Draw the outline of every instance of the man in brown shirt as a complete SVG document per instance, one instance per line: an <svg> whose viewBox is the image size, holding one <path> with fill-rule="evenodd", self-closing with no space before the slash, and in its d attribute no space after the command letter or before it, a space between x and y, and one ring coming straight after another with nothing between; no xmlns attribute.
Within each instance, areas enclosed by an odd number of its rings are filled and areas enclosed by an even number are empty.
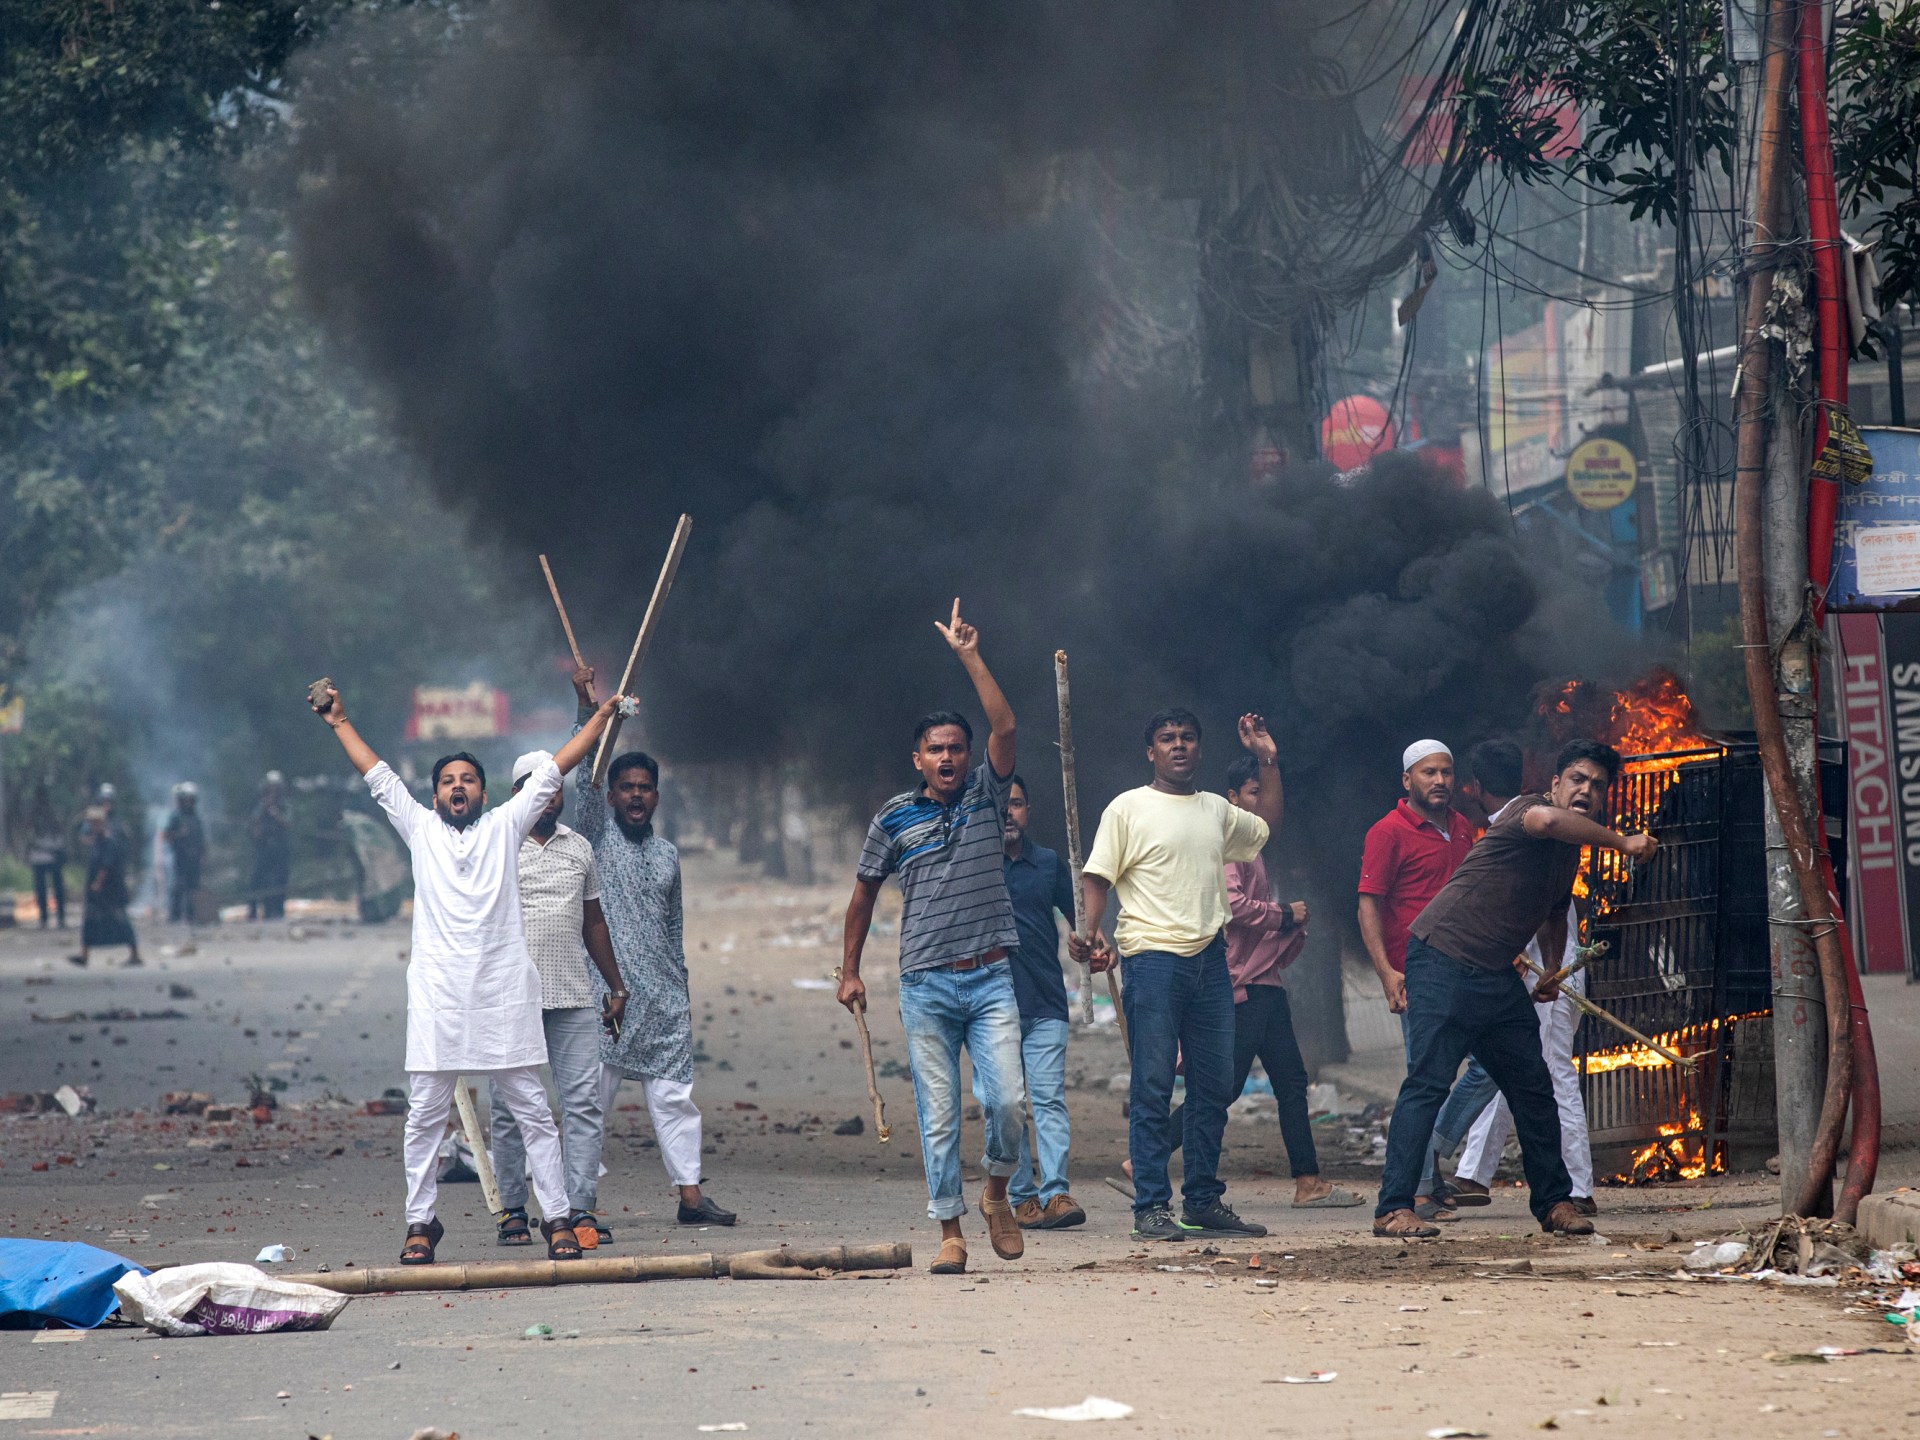
<svg viewBox="0 0 1920 1440"><path fill-rule="evenodd" d="M1558 990L1529 993L1516 958L1537 934L1543 956L1564 953L1567 909L1583 846L1613 849L1635 860L1650 858L1658 846L1651 834L1623 836L1596 821L1621 761L1613 747L1579 739L1561 750L1548 795L1523 795L1510 804L1411 926L1407 964L1408 1073L1394 1107L1373 1233L1387 1238L1431 1237L1440 1233L1411 1209L1429 1138L1449 1087L1469 1052L1480 1061L1509 1103L1520 1140L1532 1211L1546 1232L1589 1234L1594 1227L1570 1205L1571 1184L1560 1154L1559 1115L1539 1042L1534 1003L1551 1003Z"/></svg>

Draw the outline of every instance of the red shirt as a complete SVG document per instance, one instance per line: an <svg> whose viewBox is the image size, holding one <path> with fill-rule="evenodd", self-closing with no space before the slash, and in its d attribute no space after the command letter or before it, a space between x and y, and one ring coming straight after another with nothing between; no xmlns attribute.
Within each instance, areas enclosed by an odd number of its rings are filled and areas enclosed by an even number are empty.
<svg viewBox="0 0 1920 1440"><path fill-rule="evenodd" d="M1419 815L1403 797L1394 810L1375 823L1366 834L1358 893L1376 896L1382 901L1384 938L1388 962L1396 972L1404 973L1407 944L1413 921L1453 875L1472 843L1472 828L1458 812L1449 809L1445 834Z"/></svg>

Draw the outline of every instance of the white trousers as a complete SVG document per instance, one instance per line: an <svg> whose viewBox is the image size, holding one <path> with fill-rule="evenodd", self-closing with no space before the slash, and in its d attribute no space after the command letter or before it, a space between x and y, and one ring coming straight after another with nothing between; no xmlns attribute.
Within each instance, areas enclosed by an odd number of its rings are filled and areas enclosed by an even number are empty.
<svg viewBox="0 0 1920 1440"><path fill-rule="evenodd" d="M636 1080L643 1090L659 1149L671 1184L678 1186L698 1186L701 1174L702 1116L691 1097L691 1084L645 1076ZM612 1068L603 1065L600 1078L603 1123L611 1129L617 1092L624 1076Z"/></svg>
<svg viewBox="0 0 1920 1440"><path fill-rule="evenodd" d="M1589 1198L1593 1195L1593 1167L1585 1109L1571 1047L1581 1014L1564 995L1550 1005L1537 1006L1542 1048L1552 1082L1562 1130L1561 1153L1576 1197ZM1512 1129L1511 1113L1504 1095L1496 1095L1470 1130L1456 1174L1481 1185L1489 1185ZM1563 990L1585 995L1586 973L1578 972L1564 983ZM1532 946L1529 954L1537 954L1537 946Z"/></svg>
<svg viewBox="0 0 1920 1440"><path fill-rule="evenodd" d="M543 1220L561 1220L570 1215L560 1137L537 1066L525 1066L485 1073L492 1095L503 1102L517 1124L524 1141L531 1187ZM434 1217L437 1198L437 1155L455 1100L455 1089L463 1077L457 1071L410 1071L410 1102L405 1124L403 1152L407 1178L406 1218L409 1224L430 1222Z"/></svg>

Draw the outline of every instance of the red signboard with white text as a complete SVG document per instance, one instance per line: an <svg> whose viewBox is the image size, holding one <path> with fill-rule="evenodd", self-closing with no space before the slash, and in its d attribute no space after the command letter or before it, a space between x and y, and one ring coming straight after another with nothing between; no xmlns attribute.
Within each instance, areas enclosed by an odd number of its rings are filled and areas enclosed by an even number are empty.
<svg viewBox="0 0 1920 1440"><path fill-rule="evenodd" d="M1834 615L1836 700L1847 743L1849 864L1848 909L1857 958L1868 973L1903 973L1908 969L1908 924L1920 921L1920 913L1909 915L1910 878L1920 878L1920 839L1913 848L1905 842L1907 807L1920 814L1920 712L1909 721L1913 746L1899 745L1907 731L1895 727L1895 672L1908 676L1907 689L1920 698L1920 655L1890 659L1879 615L1869 614ZM1913 807L1903 806L1903 777L1908 763L1912 768Z"/></svg>

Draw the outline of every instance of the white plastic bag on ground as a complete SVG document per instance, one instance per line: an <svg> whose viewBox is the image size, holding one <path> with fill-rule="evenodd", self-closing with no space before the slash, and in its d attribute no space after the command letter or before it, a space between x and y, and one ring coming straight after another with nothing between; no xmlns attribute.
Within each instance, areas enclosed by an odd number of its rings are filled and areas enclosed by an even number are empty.
<svg viewBox="0 0 1920 1440"><path fill-rule="evenodd" d="M1090 1395L1079 1404L1059 1407L1028 1407L1017 1409L1012 1413L1018 1416L1068 1422L1125 1419L1134 1413L1133 1408L1125 1403Z"/></svg>
<svg viewBox="0 0 1920 1440"><path fill-rule="evenodd" d="M244 1334L328 1328L351 1298L319 1287L282 1280L247 1264L213 1262L179 1266L144 1275L129 1273L114 1284L123 1315L164 1336L182 1337L215 1334Z"/></svg>

